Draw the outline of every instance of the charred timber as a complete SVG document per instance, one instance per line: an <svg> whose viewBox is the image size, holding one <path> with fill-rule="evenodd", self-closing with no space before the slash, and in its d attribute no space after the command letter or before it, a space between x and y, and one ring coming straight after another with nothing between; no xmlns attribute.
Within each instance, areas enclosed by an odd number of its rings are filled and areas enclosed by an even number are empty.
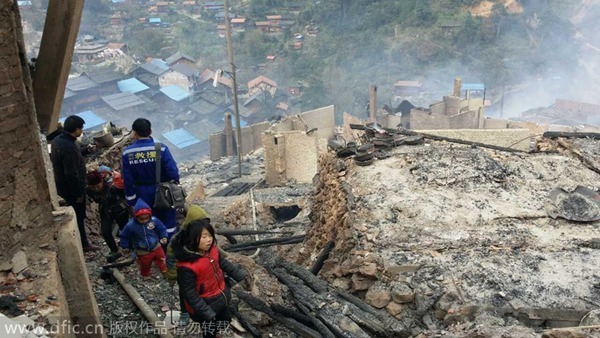
<svg viewBox="0 0 600 338"><path fill-rule="evenodd" d="M552 131L548 131L543 133L543 137L552 139L561 137L566 138L583 138L596 139L600 139L600 133L584 132L564 132Z"/></svg>
<svg viewBox="0 0 600 338"><path fill-rule="evenodd" d="M318 275L319 271L322 269L324 262L329 256L331 252L335 246L335 241L331 240L331 241L327 242L324 248L315 261L310 270L310 272L314 275Z"/></svg>
<svg viewBox="0 0 600 338"><path fill-rule="evenodd" d="M318 338L322 337L322 335L305 325L291 318L286 317L275 312L265 303L261 300L244 291L237 289L232 290L238 297L238 298L246 303L255 310L265 313L278 322L302 337Z"/></svg>

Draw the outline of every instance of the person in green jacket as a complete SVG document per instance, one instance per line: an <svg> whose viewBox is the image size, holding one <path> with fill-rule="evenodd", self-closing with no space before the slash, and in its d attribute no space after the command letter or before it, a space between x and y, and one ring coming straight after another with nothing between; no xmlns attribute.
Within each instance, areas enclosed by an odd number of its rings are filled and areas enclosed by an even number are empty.
<svg viewBox="0 0 600 338"><path fill-rule="evenodd" d="M190 223L202 219L209 219L207 212L204 209L197 205L192 205L188 207L185 219L179 230L171 239L167 248L166 259L167 271L165 274L170 286L173 287L177 280L177 260L174 253L173 244L175 242L182 244L184 240L182 235L184 229L186 229ZM183 303L183 298L181 295L181 287L179 296L181 312L179 325L186 327L189 321L189 316Z"/></svg>

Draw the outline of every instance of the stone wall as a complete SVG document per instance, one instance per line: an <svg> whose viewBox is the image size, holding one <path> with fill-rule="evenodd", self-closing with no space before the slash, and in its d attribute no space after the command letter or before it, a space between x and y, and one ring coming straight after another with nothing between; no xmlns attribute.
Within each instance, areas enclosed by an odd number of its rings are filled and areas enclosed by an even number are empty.
<svg viewBox="0 0 600 338"><path fill-rule="evenodd" d="M53 222L49 185L40 135L34 105L30 76L27 64L22 33L21 21L16 2L6 1L0 3L0 151L1 155L0 164L2 168L0 172L0 228L5 235L0 238L0 255L9 256L19 246L32 244L32 238L38 238L39 233L50 229Z"/></svg>

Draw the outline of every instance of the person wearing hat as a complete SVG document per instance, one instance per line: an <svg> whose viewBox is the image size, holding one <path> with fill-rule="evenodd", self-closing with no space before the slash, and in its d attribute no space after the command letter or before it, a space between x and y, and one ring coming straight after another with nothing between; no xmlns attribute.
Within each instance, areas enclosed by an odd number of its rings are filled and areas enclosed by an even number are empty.
<svg viewBox="0 0 600 338"><path fill-rule="evenodd" d="M125 249L132 248L136 254L140 270L140 274L144 277L150 277L151 273L152 262L154 262L164 275L167 269L165 261L165 254L161 244L166 244L168 235L165 225L157 218L153 216L150 208L146 202L142 199L138 198L133 210L134 217L127 223L120 235L120 246Z"/></svg>
<svg viewBox="0 0 600 338"><path fill-rule="evenodd" d="M102 236L110 250L110 254L106 258L109 263L115 261L120 255L118 248L112 233L113 225L115 221L121 230L127 223L130 217L129 208L126 202L123 189L120 189L113 184L109 184L105 179L99 170L94 170L87 173L86 178L87 183L86 192L87 196L99 205L100 225Z"/></svg>
<svg viewBox="0 0 600 338"><path fill-rule="evenodd" d="M180 228L180 231L174 235L168 245L166 255L167 272L164 274L172 288L177 281L177 260L174 251L174 245L180 247L183 245L183 235L184 231L188 226L191 223L198 220L205 219L210 220L206 211L198 205L193 204L188 207L185 219ZM179 326L187 326L189 319L189 314L186 309L180 289L179 298L180 296L180 306L181 312L179 322Z"/></svg>
<svg viewBox="0 0 600 338"><path fill-rule="evenodd" d="M98 170L102 175L104 178L105 182L109 184L109 185L113 185L117 188L122 189L124 189L124 181L123 183L122 175L117 171L113 170L109 167L105 165L99 165Z"/></svg>

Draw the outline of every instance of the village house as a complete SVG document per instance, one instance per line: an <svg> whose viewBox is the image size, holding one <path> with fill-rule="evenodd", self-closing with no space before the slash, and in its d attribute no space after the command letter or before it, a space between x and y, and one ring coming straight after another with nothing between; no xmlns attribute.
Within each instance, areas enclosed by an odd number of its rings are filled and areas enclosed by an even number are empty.
<svg viewBox="0 0 600 338"><path fill-rule="evenodd" d="M95 110L108 116L110 121L118 125L129 126L135 119L135 118L140 116L146 112L146 102L135 94L130 92L124 92L103 96L101 99L105 106Z"/></svg>
<svg viewBox="0 0 600 338"><path fill-rule="evenodd" d="M160 134L160 140L168 146L172 153L172 155L180 160L187 158L197 152L201 150L201 140L196 137L185 128L180 128Z"/></svg>
<svg viewBox="0 0 600 338"><path fill-rule="evenodd" d="M99 86L86 75L80 75L80 76L68 79L67 82L61 112L69 113L73 113L81 111L100 98L95 88Z"/></svg>
<svg viewBox="0 0 600 338"><path fill-rule="evenodd" d="M165 59L165 62L170 66L172 66L176 64L183 64L192 67L196 67L196 60L192 57L188 55L181 53L179 51Z"/></svg>
<svg viewBox="0 0 600 338"><path fill-rule="evenodd" d="M166 114L178 112L188 103L191 96L190 92L184 88L174 84L161 87L158 93L152 97L153 101L159 106L161 111Z"/></svg>
<svg viewBox="0 0 600 338"><path fill-rule="evenodd" d="M256 28L260 30L265 33L270 33L270 22L268 21L256 21L255 24Z"/></svg>
<svg viewBox="0 0 600 338"><path fill-rule="evenodd" d="M158 77L162 74L169 70L169 66L163 61L159 59L154 59L149 62L147 62L141 65L129 74L128 75L135 77L140 81L147 85L152 89L159 89L159 84Z"/></svg>
<svg viewBox="0 0 600 338"><path fill-rule="evenodd" d="M108 67L103 68L98 68L88 71L82 73L82 75L86 76L98 85L93 90L100 96L116 92L117 88L117 83L121 78L121 74Z"/></svg>
<svg viewBox="0 0 600 338"><path fill-rule="evenodd" d="M124 54L128 54L129 52L129 48L128 44L124 43L110 43L106 46L105 53L106 54L110 55L114 54L118 54L119 55Z"/></svg>
<svg viewBox="0 0 600 338"><path fill-rule="evenodd" d="M169 10L169 2L164 1L160 1L156 3L157 12L163 13L167 13Z"/></svg>
<svg viewBox="0 0 600 338"><path fill-rule="evenodd" d="M208 1L203 4L203 9L207 11L221 11L224 9L224 5L222 1Z"/></svg>
<svg viewBox="0 0 600 338"><path fill-rule="evenodd" d="M248 82L247 86L248 88L248 95L251 96L261 92L266 91L270 93L274 98L277 87L277 83L274 81L262 75Z"/></svg>
<svg viewBox="0 0 600 338"><path fill-rule="evenodd" d="M231 19L231 28L236 31L244 31L245 29L247 19L243 17L238 17Z"/></svg>
<svg viewBox="0 0 600 338"><path fill-rule="evenodd" d="M75 46L73 54L75 62L81 62L100 61L105 58L103 53L106 48L107 44L103 43L82 43Z"/></svg>
<svg viewBox="0 0 600 338"><path fill-rule="evenodd" d="M200 72L196 67L192 67L182 63L178 63L173 65L170 69L160 75L159 75L158 79L160 87L163 87L174 84L177 85L191 93L195 89L196 80L198 77Z"/></svg>
<svg viewBox="0 0 600 338"><path fill-rule="evenodd" d="M210 88L213 88L213 83L215 75L215 71L208 68L206 68L200 75L197 81L197 89L202 92L203 92ZM227 76L219 76L216 89L219 90L219 88L224 88L223 91L232 92L233 90L233 83L232 79Z"/></svg>
<svg viewBox="0 0 600 338"><path fill-rule="evenodd" d="M149 89L149 87L140 81L135 78L130 78L128 79L122 80L117 82L117 86L120 92L124 92L137 93L142 92L148 89Z"/></svg>

